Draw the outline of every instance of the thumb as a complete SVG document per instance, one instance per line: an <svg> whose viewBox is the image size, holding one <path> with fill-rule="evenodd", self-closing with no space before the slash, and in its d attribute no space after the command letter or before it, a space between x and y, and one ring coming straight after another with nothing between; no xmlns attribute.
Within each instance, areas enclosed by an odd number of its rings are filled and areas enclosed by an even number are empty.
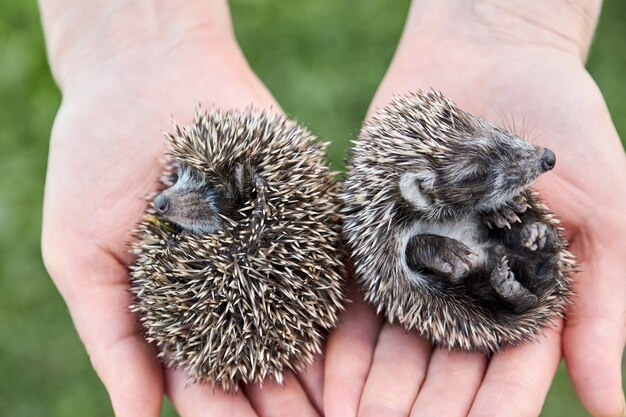
<svg viewBox="0 0 626 417"><path fill-rule="evenodd" d="M594 416L601 417L610 416L621 417L626 415L621 370L621 364L626 338L626 288L625 281L626 271L622 254L604 252L601 256L596 256L581 265L583 272L576 276L578 284L576 288L578 295L570 312L563 337L563 348L567 367L575 389L585 408Z"/></svg>

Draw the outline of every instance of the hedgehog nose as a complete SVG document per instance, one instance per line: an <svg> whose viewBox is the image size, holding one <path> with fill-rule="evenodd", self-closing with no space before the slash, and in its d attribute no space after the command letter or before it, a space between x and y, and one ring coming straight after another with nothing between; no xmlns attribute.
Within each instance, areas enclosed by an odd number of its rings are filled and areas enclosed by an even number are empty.
<svg viewBox="0 0 626 417"><path fill-rule="evenodd" d="M556 163L556 157L554 153L554 152L549 149L545 148L543 153L541 157L541 166L543 170L544 171L548 171L554 168L554 167Z"/></svg>
<svg viewBox="0 0 626 417"><path fill-rule="evenodd" d="M154 207L158 215L164 215L168 213L170 209L170 199L165 195L161 193L161 194L158 195L154 201Z"/></svg>

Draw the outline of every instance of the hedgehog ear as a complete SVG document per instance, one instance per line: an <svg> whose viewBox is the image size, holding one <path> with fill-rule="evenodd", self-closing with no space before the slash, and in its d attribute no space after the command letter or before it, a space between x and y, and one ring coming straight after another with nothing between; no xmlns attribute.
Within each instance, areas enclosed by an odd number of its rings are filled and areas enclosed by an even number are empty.
<svg viewBox="0 0 626 417"><path fill-rule="evenodd" d="M400 192L405 199L416 209L429 209L432 205L432 199L425 190L429 188L427 184L431 178L425 176L414 172L407 172L401 175L399 183Z"/></svg>

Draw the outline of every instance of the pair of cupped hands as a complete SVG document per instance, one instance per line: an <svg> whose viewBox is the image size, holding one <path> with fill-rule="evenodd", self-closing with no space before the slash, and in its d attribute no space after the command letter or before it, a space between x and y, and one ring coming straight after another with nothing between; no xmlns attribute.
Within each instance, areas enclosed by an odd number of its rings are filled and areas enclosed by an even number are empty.
<svg viewBox="0 0 626 417"><path fill-rule="evenodd" d="M558 167L536 184L552 210L560 216L582 272L574 275L576 296L567 318L534 341L489 357L434 348L426 341L380 319L353 288L341 325L329 335L323 355L301 375L287 374L284 387L269 380L261 386L248 386L233 396L205 385L187 385L184 373L162 368L152 347L144 342L136 317L130 313L127 266L131 260L126 243L146 204L142 197L155 188L166 146L160 132L170 126L172 114L178 121L190 120L197 103L224 108L281 108L247 65L228 24L189 25L180 30L145 31L134 41L125 42L98 33L112 28L93 29L80 40L80 46L60 45L46 26L51 66L64 97L53 127L46 186L42 245L46 267L64 298L93 365L108 390L117 417L159 416L163 395L168 396L181 416L427 416L538 416L562 356L581 402L593 416L621 416L624 412L620 365L626 336L626 192L626 157L600 92L583 65L591 37L574 42L520 18L507 23L484 17L453 24L445 19L409 19L395 57L371 104L370 113L389 102L393 94L431 88L440 90L465 110L501 122L503 114L532 128L537 143L556 151Z"/></svg>

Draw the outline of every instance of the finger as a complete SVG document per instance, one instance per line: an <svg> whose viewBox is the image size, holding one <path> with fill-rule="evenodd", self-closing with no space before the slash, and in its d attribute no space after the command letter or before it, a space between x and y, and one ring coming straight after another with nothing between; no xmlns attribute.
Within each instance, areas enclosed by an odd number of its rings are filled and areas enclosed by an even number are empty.
<svg viewBox="0 0 626 417"><path fill-rule="evenodd" d="M350 297L354 301L348 304L339 326L330 334L326 347L324 387L324 409L326 417L351 417L356 416L362 392L370 366L381 323L370 306L366 304L358 295Z"/></svg>
<svg viewBox="0 0 626 417"><path fill-rule="evenodd" d="M415 333L407 332L398 325L385 324L382 328L376 345L372 362L360 402L358 415L362 417L387 416L403 416L408 415L421 385L427 369L432 345L420 337Z"/></svg>
<svg viewBox="0 0 626 417"><path fill-rule="evenodd" d="M575 389L581 401L592 416L612 416L621 417L626 415L624 401L624 392L622 386L621 364L624 345L623 337L619 336L619 332L623 332L624 324L613 319L588 321L584 320L567 329L564 335L564 352L568 371Z"/></svg>
<svg viewBox="0 0 626 417"><path fill-rule="evenodd" d="M624 291L614 288L623 282L625 267L611 266L611 256L597 257L597 263L590 262L580 267L586 274L579 279L580 284L576 289L581 296L576 297L567 320L564 333L563 348L568 371L575 389L585 408L594 416L625 416L624 395L622 384L621 364L626 336L626 319Z"/></svg>
<svg viewBox="0 0 626 417"><path fill-rule="evenodd" d="M302 372L297 375L298 379L303 387L310 401L316 409L318 413L323 414L323 393L324 371L324 358L320 355L316 355L314 363L310 365Z"/></svg>
<svg viewBox="0 0 626 417"><path fill-rule="evenodd" d="M561 357L560 340L560 330L562 326L546 330L546 337L539 336L538 339L518 347L505 349L502 353L494 355L489 363L485 376L475 398L469 413L469 417L496 416L505 415L511 417L527 417L539 415Z"/></svg>
<svg viewBox="0 0 626 417"><path fill-rule="evenodd" d="M286 372L283 386L271 378L263 382L262 387L258 384L251 384L245 387L246 393L253 407L260 417L289 417L293 416L312 417L320 416L319 415L297 378L292 372Z"/></svg>
<svg viewBox="0 0 626 417"><path fill-rule="evenodd" d="M96 248L88 247L73 251L71 262L65 262L48 252L47 265L49 271L65 299L78 332L88 352L93 366L108 391L116 417L135 416L159 416L163 393L163 378L161 366L156 359L153 349L145 343L135 317L129 310L131 295L128 291L128 280L126 268L111 255ZM68 251L69 244L62 247Z"/></svg>
<svg viewBox="0 0 626 417"><path fill-rule="evenodd" d="M232 393L227 393L218 387L213 388L211 384L189 384L183 370L166 370L166 387L167 393L177 411L181 417L213 417L230 416L253 417L257 416L248 400L242 392Z"/></svg>
<svg viewBox="0 0 626 417"><path fill-rule="evenodd" d="M456 351L450 351L446 349L438 348L431 355L426 376L415 402L411 410L411 417L426 416L445 416L449 417L462 416L467 416L484 374L487 364L487 358L481 354Z"/></svg>

